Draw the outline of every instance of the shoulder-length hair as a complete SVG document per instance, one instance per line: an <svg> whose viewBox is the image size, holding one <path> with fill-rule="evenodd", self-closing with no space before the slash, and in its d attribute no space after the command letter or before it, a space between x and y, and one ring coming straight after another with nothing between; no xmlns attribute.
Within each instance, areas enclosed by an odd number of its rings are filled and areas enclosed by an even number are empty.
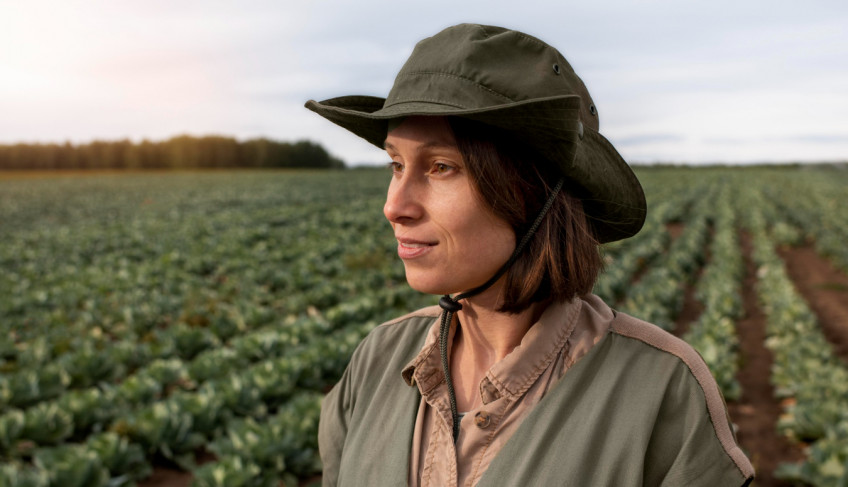
<svg viewBox="0 0 848 487"><path fill-rule="evenodd" d="M568 300L591 292L602 266L598 241L584 211L582 201L574 194L567 181L530 242L507 272L502 304L497 311L512 313L520 313L536 302ZM546 202L561 174L558 167L540 157L533 148L521 143L502 131L467 119L449 117L449 122L468 172L482 202L498 217L506 221L513 229L518 241L525 234Z"/></svg>

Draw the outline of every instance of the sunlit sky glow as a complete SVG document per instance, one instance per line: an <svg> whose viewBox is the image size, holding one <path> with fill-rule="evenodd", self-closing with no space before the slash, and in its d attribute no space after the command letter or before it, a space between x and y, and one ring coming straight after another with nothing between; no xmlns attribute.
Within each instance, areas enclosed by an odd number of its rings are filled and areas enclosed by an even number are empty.
<svg viewBox="0 0 848 487"><path fill-rule="evenodd" d="M601 113L601 131L630 162L780 162L848 159L848 1L641 1L585 2L524 0L520 2L462 1L392 2L371 0L327 1L52 1L28 1L0 3L0 142L87 142L96 139L160 140L182 133L231 135L241 139L263 136L281 140L312 139L349 163L378 163L386 160L381 151L303 108L304 101L350 94L385 95L416 41L458 22L475 22L500 25L525 31L559 48L586 83Z"/></svg>

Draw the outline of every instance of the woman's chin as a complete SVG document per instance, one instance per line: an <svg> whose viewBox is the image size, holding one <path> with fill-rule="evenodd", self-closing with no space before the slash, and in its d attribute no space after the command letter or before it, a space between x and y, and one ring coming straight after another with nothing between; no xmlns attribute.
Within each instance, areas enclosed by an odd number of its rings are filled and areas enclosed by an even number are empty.
<svg viewBox="0 0 848 487"><path fill-rule="evenodd" d="M439 295L450 294L452 293L443 291L441 287L431 285L421 284L415 281L407 280L408 283L411 288L419 292L426 294Z"/></svg>
<svg viewBox="0 0 848 487"><path fill-rule="evenodd" d="M406 277L408 283L411 288L419 292L427 294L438 295L453 294L460 291L453 289L445 283L437 281L413 274L407 273Z"/></svg>

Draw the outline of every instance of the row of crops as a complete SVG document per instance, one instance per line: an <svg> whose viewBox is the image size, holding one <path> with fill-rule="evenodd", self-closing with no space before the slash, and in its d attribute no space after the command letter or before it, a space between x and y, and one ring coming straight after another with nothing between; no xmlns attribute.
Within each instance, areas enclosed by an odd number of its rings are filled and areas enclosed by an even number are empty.
<svg viewBox="0 0 848 487"><path fill-rule="evenodd" d="M783 464L777 473L780 478L815 485L848 485L848 381L848 365L833 354L832 348L825 338L815 316L795 289L786 272L784 264L775 251L775 237L769 234L769 229L781 230L781 226L768 224L783 215L761 210L768 207L763 193L744 195L747 202L746 227L752 235L754 260L758 267L758 297L767 316L767 345L775 357L771 380L775 387L777 397L787 406L777 428L789 438L808 444L806 461L799 465ZM795 239L795 232L783 229L783 233Z"/></svg>
<svg viewBox="0 0 848 487"><path fill-rule="evenodd" d="M430 302L406 287L388 226L379 218L384 182L370 171L367 177L350 177L351 173L207 173L4 182L2 193L3 223L10 231L0 250L0 286L11 291L0 296L0 333L13 338L0 347L0 451L3 461L0 485L121 485L131 485L150 474L153 463L171 463L194 471L197 485L276 485L280 479L319 473L314 434L321 395L341 373L354 347L369 329L385 319ZM217 462L196 466L195 454L201 449L216 456Z"/></svg>
<svg viewBox="0 0 848 487"><path fill-rule="evenodd" d="M0 344L0 486L129 486L147 478L156 465L172 465L192 472L197 486L286 486L321 472L315 435L322 394L337 380L358 341L377 323L435 301L407 288L381 208L388 175L373 169L341 172L233 172L173 173L0 180L0 336L11 337ZM844 363L830 355L812 314L797 294L777 292L791 286L774 251L776 243L813 239L820 252L848 270L848 257L829 235L848 237L848 220L834 208L845 199L848 175L832 170L640 170L649 200L649 218L639 236L605 247L606 269L595 291L618 308L673 330L689 285L704 308L683 337L703 354L728 400L741 397L735 376L739 361L735 322L742 314L740 291L743 275L740 230L753 235L760 274L758 292L769 317L769 346L778 358L772 380L790 408L779 429L810 446L807 462L782 468L781 475L818 486L848 476L848 422L844 413L848 391L832 384L848 384ZM784 360L779 349L782 342L796 345ZM672 223L683 229L673 238L665 228ZM806 349L819 355L796 355Z"/></svg>

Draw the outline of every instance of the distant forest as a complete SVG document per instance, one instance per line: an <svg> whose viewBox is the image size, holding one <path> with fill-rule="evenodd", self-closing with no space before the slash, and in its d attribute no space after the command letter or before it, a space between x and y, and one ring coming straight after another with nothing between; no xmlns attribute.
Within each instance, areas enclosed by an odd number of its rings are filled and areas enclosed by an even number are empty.
<svg viewBox="0 0 848 487"><path fill-rule="evenodd" d="M136 144L128 140L110 141L95 141L85 144L26 144L0 145L0 170L45 170L68 169L78 170L97 169L182 169L205 168L343 168L345 163L331 155L320 145L309 141L283 142L262 138L240 142L233 138L220 136L195 137L184 135L158 142L144 141Z"/></svg>

